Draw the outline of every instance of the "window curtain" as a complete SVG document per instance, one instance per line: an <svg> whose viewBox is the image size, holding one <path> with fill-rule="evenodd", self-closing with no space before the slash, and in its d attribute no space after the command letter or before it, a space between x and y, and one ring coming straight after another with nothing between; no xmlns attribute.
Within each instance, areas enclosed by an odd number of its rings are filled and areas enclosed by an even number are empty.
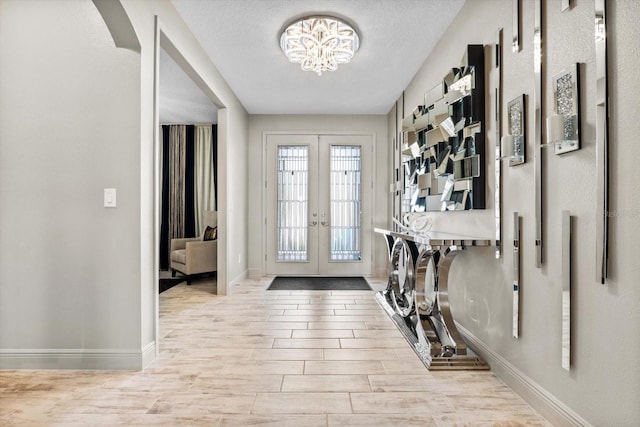
<svg viewBox="0 0 640 427"><path fill-rule="evenodd" d="M185 200L185 190L186 148L186 126L182 125L173 125L169 127L169 192L168 204L169 212L168 221L169 239L174 238L180 238L184 237L185 227L185 216L184 212Z"/></svg>
<svg viewBox="0 0 640 427"><path fill-rule="evenodd" d="M212 127L212 140L213 172L214 186L213 190L214 196L214 202L215 210L218 211L217 194L217 168L218 160L217 162L218 156L217 158L218 150L217 129L217 125L213 124Z"/></svg>
<svg viewBox="0 0 640 427"><path fill-rule="evenodd" d="M202 234L203 229L202 210L216 210L216 197L217 126L171 125L163 125L161 135L161 166L162 170L161 195L162 199L160 235L160 268L165 270L170 268L169 258L170 244L171 238L194 237Z"/></svg>
<svg viewBox="0 0 640 427"><path fill-rule="evenodd" d="M214 181L215 177L213 159L213 126L195 126L195 163L194 167L195 171L195 230L200 234L203 232L206 224L203 223L203 211L216 210L216 195Z"/></svg>

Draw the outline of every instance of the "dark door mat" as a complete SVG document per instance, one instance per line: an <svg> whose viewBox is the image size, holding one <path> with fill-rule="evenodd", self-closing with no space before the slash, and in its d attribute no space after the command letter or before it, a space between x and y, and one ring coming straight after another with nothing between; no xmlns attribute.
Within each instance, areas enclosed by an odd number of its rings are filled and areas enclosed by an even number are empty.
<svg viewBox="0 0 640 427"><path fill-rule="evenodd" d="M277 276L271 283L267 290L372 290L367 281L362 277L299 277Z"/></svg>

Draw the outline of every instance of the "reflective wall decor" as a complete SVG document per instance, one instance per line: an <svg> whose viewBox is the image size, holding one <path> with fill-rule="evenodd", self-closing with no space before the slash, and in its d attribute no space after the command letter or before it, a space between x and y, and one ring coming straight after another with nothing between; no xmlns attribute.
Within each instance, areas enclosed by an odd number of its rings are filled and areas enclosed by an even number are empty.
<svg viewBox="0 0 640 427"><path fill-rule="evenodd" d="M555 115L551 116L547 118L547 144L544 146L553 146L556 154L562 154L574 151L580 149L580 123L579 92L580 88L579 81L579 68L578 63L554 76L552 80Z"/></svg>
<svg viewBox="0 0 640 427"><path fill-rule="evenodd" d="M520 35L521 22L520 13L520 6L521 0L512 0L512 52L518 52L521 50Z"/></svg>
<svg viewBox="0 0 640 427"><path fill-rule="evenodd" d="M543 263L543 209L542 202L543 198L542 193L543 189L542 184L543 163L542 160L542 116L543 94L542 89L542 20L542 0L534 0L534 59L535 113L534 136L535 149L534 154L535 190L535 209L536 231L535 238L536 252L536 266L541 267Z"/></svg>
<svg viewBox="0 0 640 427"><path fill-rule="evenodd" d="M392 196L393 203L392 210L392 219L398 220L401 218L404 183L404 174L402 168L402 158L401 149L403 145L403 140L402 121L403 117L404 93L403 93L402 97L396 101L395 106L394 137L393 156L393 163L394 167L392 175L392 183L390 189Z"/></svg>
<svg viewBox="0 0 640 427"><path fill-rule="evenodd" d="M571 232L572 218L569 211L563 211L562 214L562 318L562 330L561 334L562 346L562 358L561 367L569 371L571 363L571 269Z"/></svg>
<svg viewBox="0 0 640 427"><path fill-rule="evenodd" d="M499 28L496 34L495 55L494 85L495 87L495 120L496 130L495 157L494 161L495 169L495 183L494 196L495 214L496 240L495 259L501 258L502 205L501 201L502 195L501 162L501 149L500 144L502 133L501 119L502 105L502 79L503 29Z"/></svg>
<svg viewBox="0 0 640 427"><path fill-rule="evenodd" d="M597 191L596 214L596 281L601 284L606 284L608 273L609 199L609 133L608 84L607 73L608 69L607 54L606 19L606 0L595 0L595 37L596 59L596 155Z"/></svg>
<svg viewBox="0 0 640 427"><path fill-rule="evenodd" d="M520 321L519 317L520 309L520 290L521 286L520 279L520 264L521 260L520 251L521 244L520 243L521 219L518 212L514 212L513 217L513 284L512 293L513 291L512 300L513 304L512 321L512 335L515 339L519 338L520 326Z"/></svg>
<svg viewBox="0 0 640 427"><path fill-rule="evenodd" d="M402 153L405 176L405 182L402 207L404 212L447 211L485 208L485 118L484 45L468 45L461 66L451 69L440 84L425 94L425 104L417 106L402 119L403 139Z"/></svg>
<svg viewBox="0 0 640 427"><path fill-rule="evenodd" d="M507 108L507 119L509 135L505 135L502 139L502 157L509 159L509 166L515 166L525 163L526 138L525 135L526 123L525 125L526 115L525 96L524 94L509 102Z"/></svg>

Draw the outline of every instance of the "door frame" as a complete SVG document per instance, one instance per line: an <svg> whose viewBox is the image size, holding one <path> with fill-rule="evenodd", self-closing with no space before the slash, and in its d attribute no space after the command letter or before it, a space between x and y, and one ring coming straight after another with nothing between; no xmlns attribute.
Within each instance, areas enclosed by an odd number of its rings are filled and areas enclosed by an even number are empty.
<svg viewBox="0 0 640 427"><path fill-rule="evenodd" d="M153 319L152 332L155 345L155 353L156 359L160 351L161 342L159 313L160 309L159 276L160 225L161 219L161 152L159 112L160 106L160 49L164 50L205 94L218 109L217 131L218 145L218 167L216 171L219 185L217 191L218 202L216 207L218 214L218 227L217 278L217 295L227 295L227 249L228 238L227 209L227 196L226 179L221 179L227 176L227 159L226 152L228 123L227 107L203 78L199 72L195 70L183 52L172 42L172 38L162 20L156 15L154 21L153 82L153 180L152 186L153 198L151 209L153 217L153 244L153 263L151 272L153 283Z"/></svg>
<svg viewBox="0 0 640 427"><path fill-rule="evenodd" d="M359 276L373 276L375 267L375 245L373 242L373 227L374 219L373 210L376 205L375 171L377 148L376 133L368 131L317 131L304 130L300 131L262 131L262 172L261 177L262 181L261 202L262 213L261 224L261 238L262 242L261 267L263 274L273 275L267 272L267 238L268 208L267 189L268 169L267 142L268 136L277 135L299 135L307 137L316 135L319 136L362 136L369 137L371 142L371 148L370 167L371 173L370 182L365 185L369 185L370 195L370 202L369 206L363 206L363 210L368 208L372 213L368 224L363 224L363 232L371 233L370 264L369 271L361 274L356 274Z"/></svg>

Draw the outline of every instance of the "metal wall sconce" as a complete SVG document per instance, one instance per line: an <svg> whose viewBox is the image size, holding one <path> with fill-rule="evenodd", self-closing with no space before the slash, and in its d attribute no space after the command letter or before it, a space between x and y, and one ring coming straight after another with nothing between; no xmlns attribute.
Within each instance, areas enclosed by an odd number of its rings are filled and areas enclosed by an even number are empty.
<svg viewBox="0 0 640 427"><path fill-rule="evenodd" d="M508 103L507 112L507 117L509 133L501 138L502 158L509 158L509 166L515 166L525 163L525 151L526 147L525 128L526 130L525 121L526 114L525 111L525 95L523 94Z"/></svg>
<svg viewBox="0 0 640 427"><path fill-rule="evenodd" d="M509 159L510 161L509 165L512 166L518 165L524 163L524 145L523 147L524 135L506 135L501 138L501 142L503 157Z"/></svg>
<svg viewBox="0 0 640 427"><path fill-rule="evenodd" d="M554 146L555 154L562 154L580 149L580 122L579 99L579 68L577 63L566 70L553 77L554 105L555 115L548 117L546 122L547 128L547 142L544 146Z"/></svg>

